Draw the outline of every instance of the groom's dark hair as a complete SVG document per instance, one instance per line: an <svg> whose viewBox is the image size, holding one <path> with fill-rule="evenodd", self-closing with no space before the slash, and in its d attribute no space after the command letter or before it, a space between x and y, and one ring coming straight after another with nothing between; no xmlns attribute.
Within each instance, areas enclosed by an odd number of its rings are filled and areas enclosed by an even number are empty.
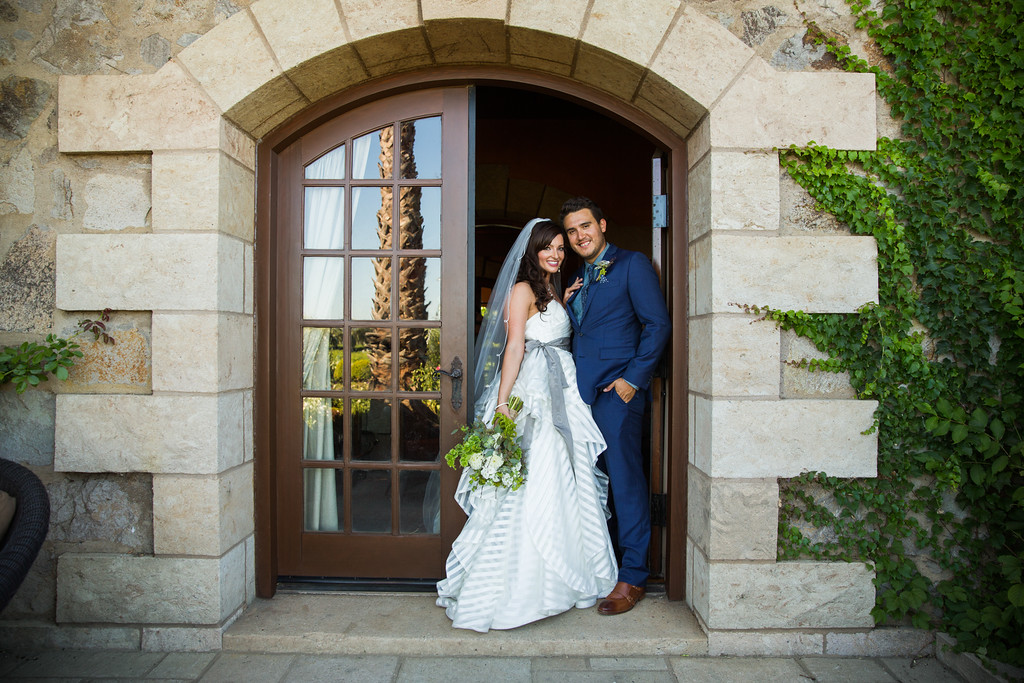
<svg viewBox="0 0 1024 683"><path fill-rule="evenodd" d="M560 215L560 221L564 222L565 217L570 214L585 209L589 209L595 220L600 221L604 219L603 211L590 199L583 196L579 196L568 199L564 202L561 208Z"/></svg>

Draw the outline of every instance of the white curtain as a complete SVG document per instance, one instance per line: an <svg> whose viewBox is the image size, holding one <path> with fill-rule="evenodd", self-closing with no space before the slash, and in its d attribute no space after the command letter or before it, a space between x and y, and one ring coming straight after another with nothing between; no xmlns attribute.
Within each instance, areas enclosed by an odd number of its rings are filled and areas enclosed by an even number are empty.
<svg viewBox="0 0 1024 683"><path fill-rule="evenodd" d="M344 317L344 271L341 258L316 258L306 257L303 266L304 287L303 316L307 319L335 319ZM344 187L306 192L304 238L307 248L338 249L343 248L344 204ZM304 471L304 507L305 529L315 531L336 531L339 527L336 469L308 469ZM306 398L304 402L303 458L307 460L335 460L332 399ZM307 389L332 389L332 371L330 361L330 328L304 328L303 341L303 387ZM344 154L328 154L318 160L317 177L338 179L344 177ZM365 165L370 145L358 145L354 162L356 169Z"/></svg>

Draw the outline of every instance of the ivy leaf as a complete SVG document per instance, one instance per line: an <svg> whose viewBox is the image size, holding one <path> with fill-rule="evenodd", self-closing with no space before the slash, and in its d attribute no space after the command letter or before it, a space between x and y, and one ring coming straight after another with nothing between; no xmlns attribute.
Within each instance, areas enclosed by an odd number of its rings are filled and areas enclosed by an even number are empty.
<svg viewBox="0 0 1024 683"><path fill-rule="evenodd" d="M1010 603L1016 607L1024 607L1024 584L1019 583L1010 587L1007 593Z"/></svg>

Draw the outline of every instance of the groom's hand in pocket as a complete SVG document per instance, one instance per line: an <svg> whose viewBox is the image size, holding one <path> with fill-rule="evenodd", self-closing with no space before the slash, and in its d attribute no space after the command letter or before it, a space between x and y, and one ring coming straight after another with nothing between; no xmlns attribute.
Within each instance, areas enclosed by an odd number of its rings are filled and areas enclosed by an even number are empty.
<svg viewBox="0 0 1024 683"><path fill-rule="evenodd" d="M628 404L633 398L636 392L636 388L620 377L603 389L604 392L615 390L618 395L623 402Z"/></svg>

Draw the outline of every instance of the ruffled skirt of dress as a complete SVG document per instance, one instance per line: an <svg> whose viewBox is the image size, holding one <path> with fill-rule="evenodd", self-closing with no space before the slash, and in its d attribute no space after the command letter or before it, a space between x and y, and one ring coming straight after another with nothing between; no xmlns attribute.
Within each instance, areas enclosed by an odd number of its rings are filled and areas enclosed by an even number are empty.
<svg viewBox="0 0 1024 683"><path fill-rule="evenodd" d="M516 420L520 433L527 420L533 420L531 444L523 451L527 469L526 483L514 492L485 486L473 492L464 472L455 496L469 517L446 562L446 578L437 584L439 606L444 607L454 626L484 632L490 629L509 629L578 607L587 608L611 591L617 581L617 566L607 527L607 476L595 467L596 458L607 446L587 406L581 400L576 386L575 367L568 351L558 351L568 385L563 392L574 447L571 460L565 441L553 425L547 367L541 352L530 352L524 359L512 394L523 399L525 405ZM493 407L485 419L493 418Z"/></svg>

